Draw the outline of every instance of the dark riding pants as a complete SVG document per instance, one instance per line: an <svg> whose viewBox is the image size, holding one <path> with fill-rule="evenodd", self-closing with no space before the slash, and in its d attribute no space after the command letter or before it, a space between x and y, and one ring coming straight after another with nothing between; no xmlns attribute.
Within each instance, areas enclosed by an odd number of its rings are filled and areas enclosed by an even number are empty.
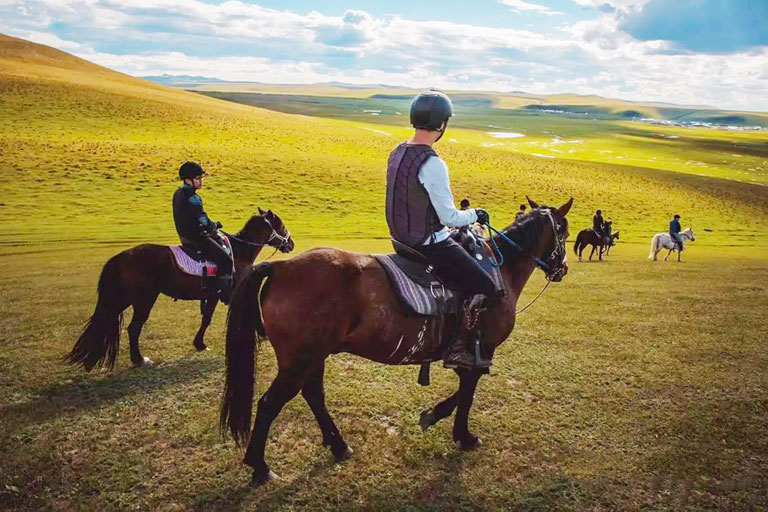
<svg viewBox="0 0 768 512"><path fill-rule="evenodd" d="M472 256L454 240L450 238L442 242L418 247L418 251L435 267L435 272L444 282L447 287L460 291L468 297L477 294L482 294L489 298L497 298L499 294L496 289L495 283L489 274L485 272Z"/></svg>
<svg viewBox="0 0 768 512"><path fill-rule="evenodd" d="M215 240L211 237L203 237L198 245L206 259L217 264L219 270L218 274L221 276L231 275L233 271L233 262L231 257L223 247Z"/></svg>

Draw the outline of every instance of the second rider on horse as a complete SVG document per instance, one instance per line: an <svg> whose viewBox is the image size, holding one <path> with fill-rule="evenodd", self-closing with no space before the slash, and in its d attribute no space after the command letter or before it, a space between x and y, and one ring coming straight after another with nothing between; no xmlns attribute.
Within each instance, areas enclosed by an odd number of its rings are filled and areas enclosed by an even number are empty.
<svg viewBox="0 0 768 512"><path fill-rule="evenodd" d="M179 170L179 177L183 182L182 186L177 189L173 196L173 213L175 226L180 239L183 246L199 252L207 259L217 264L218 273L217 286L219 290L219 299L228 305L233 286L233 259L220 236L218 230L222 227L221 223L212 221L208 216L203 208L202 198L195 192L203 187L203 179L205 172L197 162L183 162Z"/></svg>
<svg viewBox="0 0 768 512"><path fill-rule="evenodd" d="M486 299L496 300L503 292L498 292L494 281L466 251L450 237L449 227L459 228L473 223L488 224L489 218L487 211L477 208L456 210L451 189L447 165L437 155L432 147L445 133L448 120L453 114L452 104L448 96L438 90L428 90L416 96L410 105L410 120L415 130L413 137L397 146L391 153L388 161L386 215L390 233L393 239L412 248L425 257L435 269L436 274L450 287L459 291L471 300L470 305L475 311L481 307ZM470 368L490 366L490 361L479 362L467 349L479 334L476 330L471 333L466 332L453 342L444 358L446 368Z"/></svg>

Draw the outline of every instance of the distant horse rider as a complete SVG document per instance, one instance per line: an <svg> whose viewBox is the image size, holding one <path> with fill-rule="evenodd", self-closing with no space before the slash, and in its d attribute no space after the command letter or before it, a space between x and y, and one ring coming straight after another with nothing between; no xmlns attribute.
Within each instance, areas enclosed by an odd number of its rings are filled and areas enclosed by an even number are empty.
<svg viewBox="0 0 768 512"><path fill-rule="evenodd" d="M217 231L222 227L221 223L212 221L208 216L203 208L202 198L195 192L203 187L203 179L205 172L197 162L186 161L180 166L179 176L183 183L175 192L173 196L173 213L175 226L182 245L201 252L206 259L216 263L218 270L218 278L219 298L228 305L233 286L233 260Z"/></svg>
<svg viewBox="0 0 768 512"><path fill-rule="evenodd" d="M681 218L679 214L675 214L673 218L669 224L669 234L674 242L679 246L679 251L683 251L683 239L681 233L681 226L679 220Z"/></svg>
<svg viewBox="0 0 768 512"><path fill-rule="evenodd" d="M593 230L595 233L603 242L605 244L606 232L605 225L602 215L602 210L598 209L593 217Z"/></svg>
<svg viewBox="0 0 768 512"><path fill-rule="evenodd" d="M603 232L604 244L609 248L612 244L612 219L606 219L603 225Z"/></svg>
<svg viewBox="0 0 768 512"><path fill-rule="evenodd" d="M517 222L523 217L526 215L526 211L527 207L525 204L520 204L520 209L516 212L515 217L515 222Z"/></svg>
<svg viewBox="0 0 768 512"><path fill-rule="evenodd" d="M451 189L447 165L431 147L445 134L447 123L453 112L451 100L442 92L431 89L419 94L413 99L410 108L410 121L416 131L411 139L398 145L391 153L388 160L386 213L387 221L392 238L418 251L434 266L436 273L450 287L458 290L466 297L471 299L469 303L471 313L476 313L487 299L494 300L500 296L492 279L470 255L451 237L448 227L464 227L476 222L487 225L489 218L487 211L477 208L456 210ZM445 368L481 368L490 366L490 361L478 361L467 349L478 340L479 331L462 332L452 344L444 358Z"/></svg>

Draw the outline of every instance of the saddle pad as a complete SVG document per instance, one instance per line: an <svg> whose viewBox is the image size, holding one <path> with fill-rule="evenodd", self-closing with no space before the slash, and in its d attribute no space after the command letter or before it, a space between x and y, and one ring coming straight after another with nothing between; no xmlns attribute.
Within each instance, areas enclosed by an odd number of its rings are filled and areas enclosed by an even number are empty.
<svg viewBox="0 0 768 512"><path fill-rule="evenodd" d="M184 251L181 246L169 246L170 249L175 259L177 265L181 271L187 274L198 276L213 276L217 275L217 266L215 263L203 260L199 261L195 260Z"/></svg>
<svg viewBox="0 0 768 512"><path fill-rule="evenodd" d="M422 286L405 274L396 263L395 258L400 258L396 255L374 255L375 259L380 263L387 273L396 295L402 307L409 313L433 316L448 312L451 307L455 308L455 293L451 290L446 289L436 278L427 286Z"/></svg>

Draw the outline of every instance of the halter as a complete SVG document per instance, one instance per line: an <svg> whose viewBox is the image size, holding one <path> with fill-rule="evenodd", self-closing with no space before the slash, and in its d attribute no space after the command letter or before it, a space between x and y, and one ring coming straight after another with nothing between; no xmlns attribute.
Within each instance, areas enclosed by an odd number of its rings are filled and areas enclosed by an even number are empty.
<svg viewBox="0 0 768 512"><path fill-rule="evenodd" d="M284 236L278 233L269 220L265 217L261 217L271 229L271 234L265 243L259 243L251 242L240 237L242 231L238 232L238 236L222 231L223 233L232 239L249 246L254 247L260 247L269 246L274 247L278 250L283 248L288 244L290 237L290 233L286 228ZM275 239L279 240L279 244L275 245L271 243Z"/></svg>
<svg viewBox="0 0 768 512"><path fill-rule="evenodd" d="M528 255L535 263L540 268L544 271L548 282L563 272L563 265L553 269L551 265L547 262L558 258L563 259L566 253L564 237L559 234L558 227L553 216L549 210L545 210L545 214L550 221L553 231L555 243L552 250L545 261L540 258ZM525 255L525 251L522 247L503 232L496 229L488 223L489 230L499 235L500 238ZM503 256L493 236L491 236L491 242L494 247L494 251L497 255L497 262L492 263L498 268L502 266L504 261Z"/></svg>

